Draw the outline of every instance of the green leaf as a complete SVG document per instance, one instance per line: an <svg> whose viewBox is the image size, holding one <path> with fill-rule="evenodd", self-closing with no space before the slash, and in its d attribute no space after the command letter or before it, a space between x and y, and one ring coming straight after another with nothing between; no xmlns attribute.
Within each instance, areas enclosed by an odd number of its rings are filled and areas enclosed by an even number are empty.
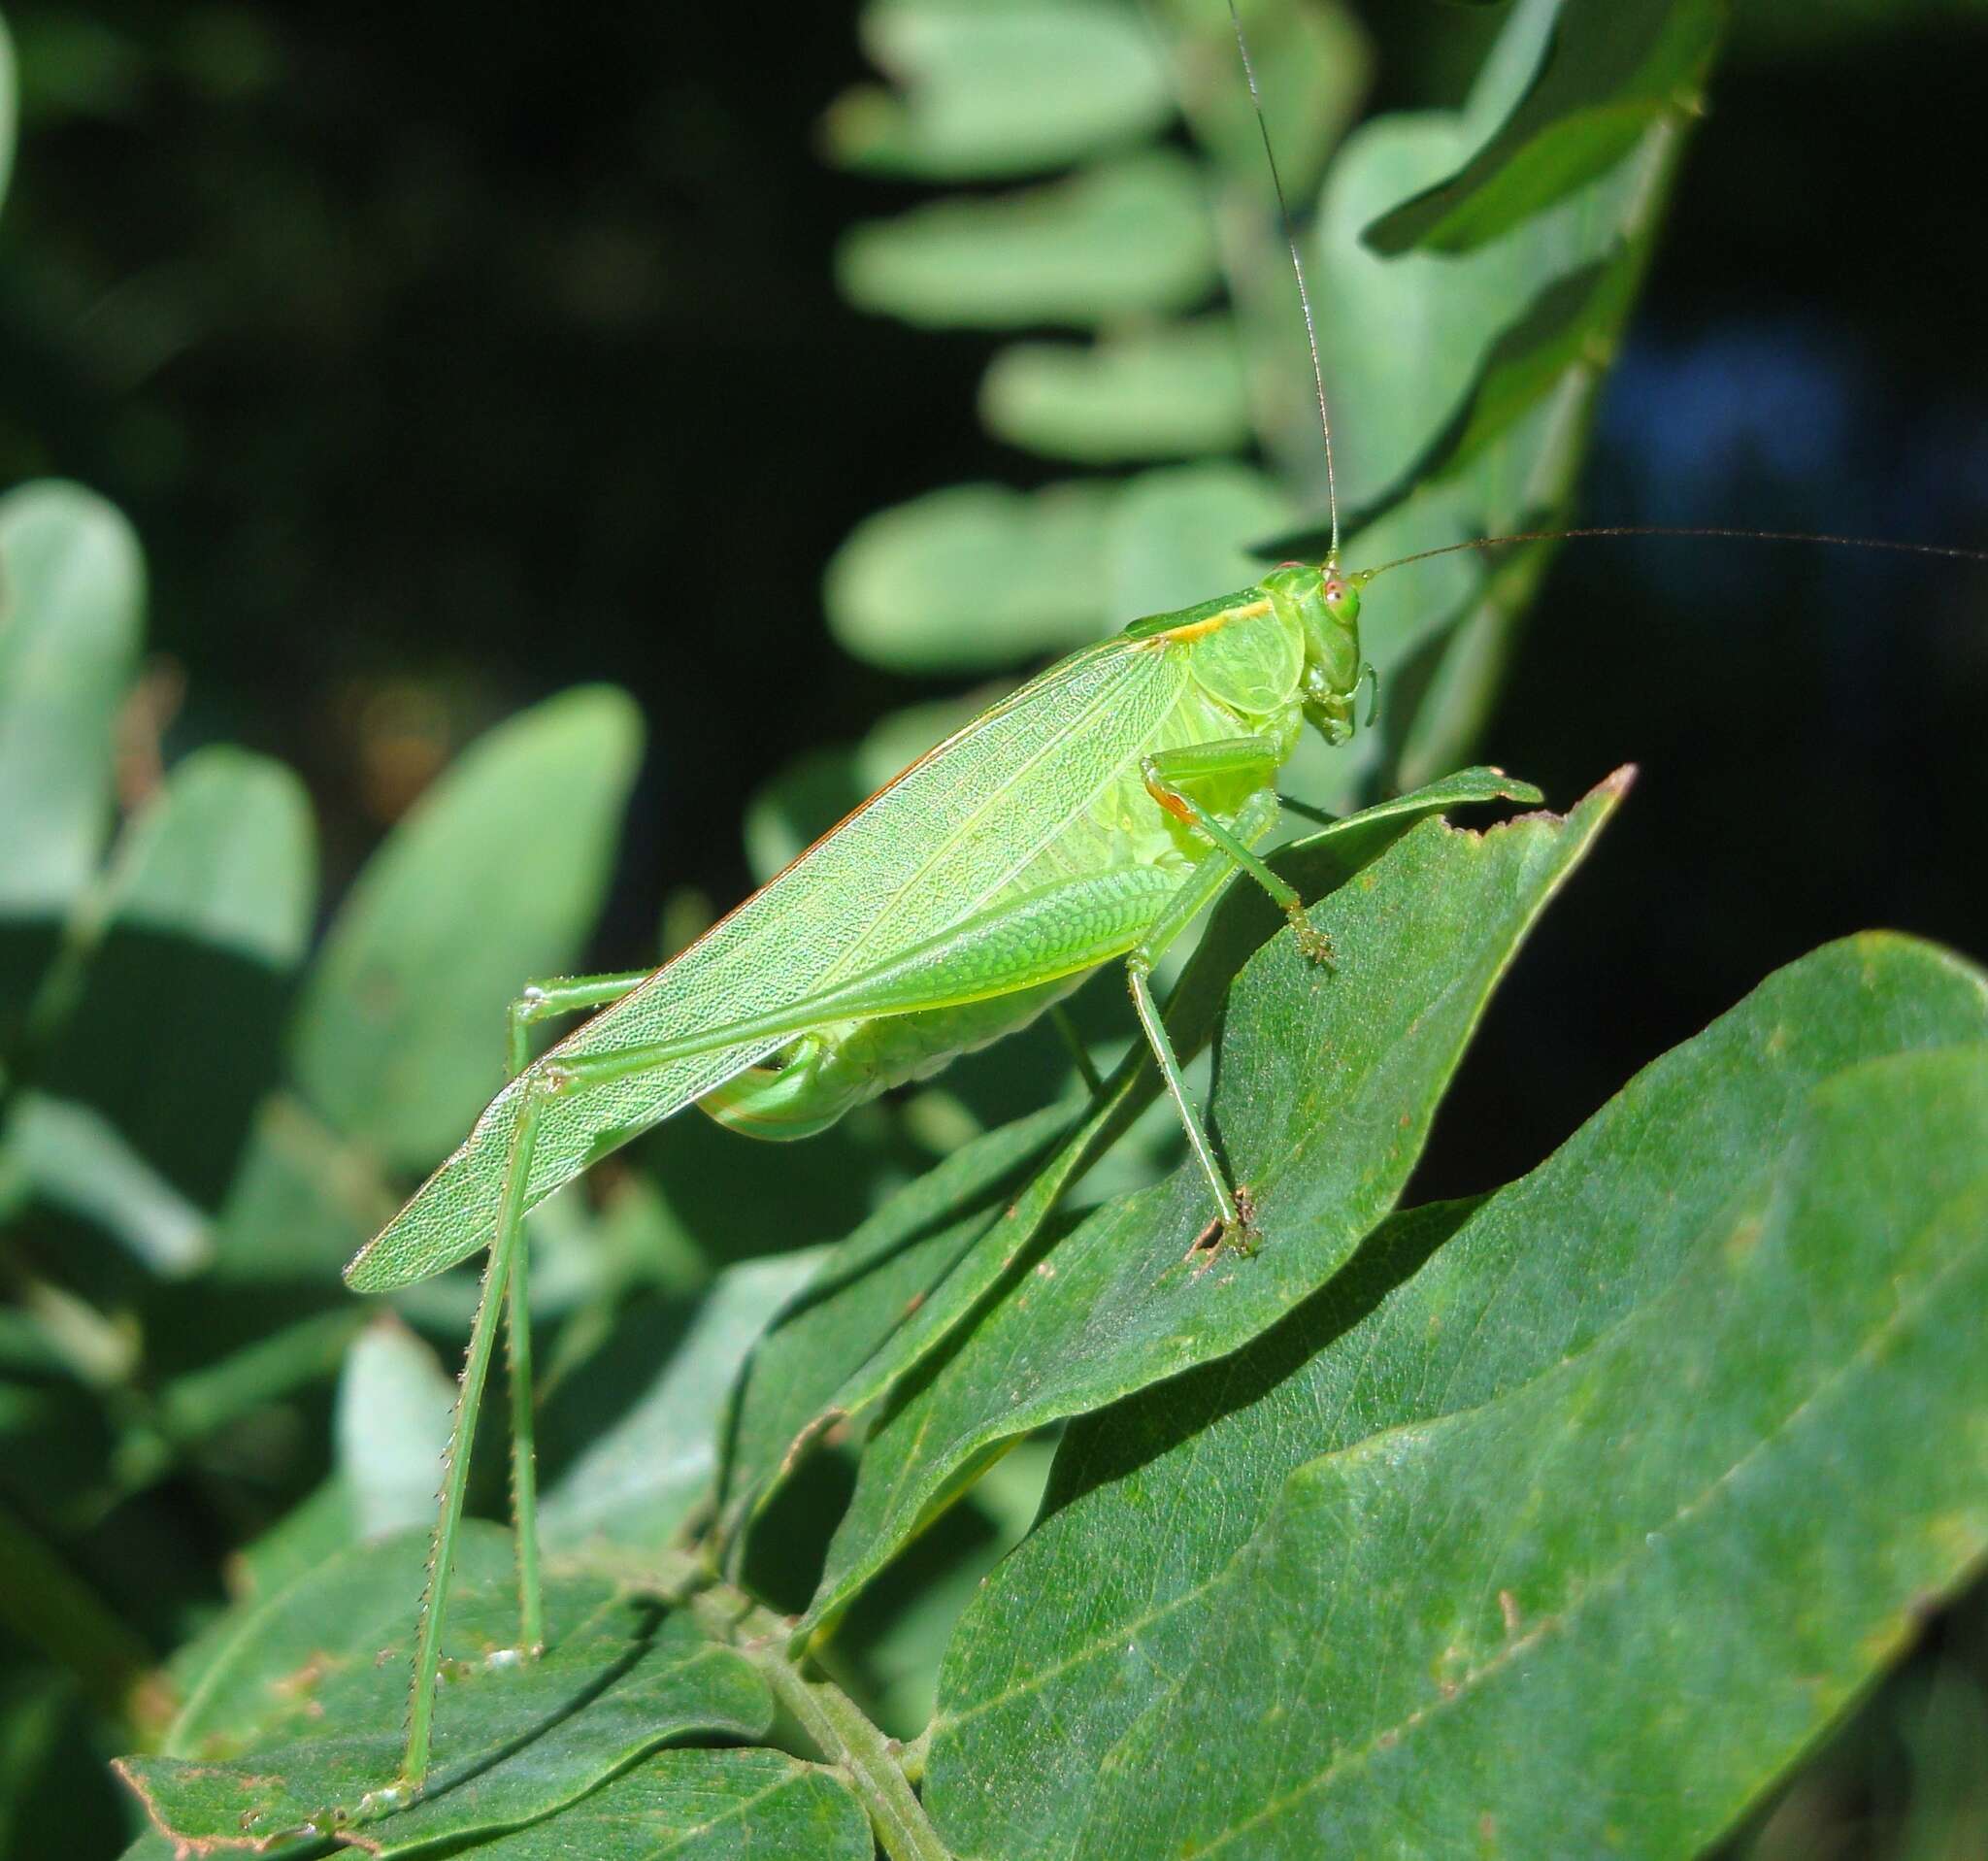
<svg viewBox="0 0 1988 1861"><path fill-rule="evenodd" d="M836 254L839 288L854 306L930 327L1012 328L1044 323L1091 329L1124 317L1187 311L1206 298L1217 282L1217 262L1202 177L1191 159L1176 150L1155 150L1081 172L1074 179L996 198L949 199L918 207L892 220L860 223L845 234Z"/></svg>
<svg viewBox="0 0 1988 1861"><path fill-rule="evenodd" d="M283 1019L290 1005L291 974L303 957L315 912L315 857L310 804L298 780L279 763L216 746L189 754L131 823L92 909L101 926L79 944L60 991L51 986L37 1018L45 1045L39 1076L48 1089L95 1106L158 1172L202 1209L219 1204L247 1141L258 1098L279 1067Z"/></svg>
<svg viewBox="0 0 1988 1861"><path fill-rule="evenodd" d="M1375 1853L1470 1850L1488 1826L1512 1853L1695 1853L1870 1678L1928 1592L1955 1579L1988 1532L1988 1499L1975 1458L1956 1453L1988 1395L1966 1327L1938 1323L1924 1296L1960 1311L1982 1274L1988 1002L1980 975L1930 947L1886 936L1831 946L1779 973L1702 1035L1650 1067L1539 1170L1486 1201L1397 1215L1317 1295L1237 1357L1140 1394L1069 1431L1039 1526L968 1611L946 1658L926 1801L959 1852L1073 1856L1223 1844L1239 1854Z"/></svg>
<svg viewBox="0 0 1988 1861"><path fill-rule="evenodd" d="M1354 11L1336 0L1242 0L1239 6L1270 139L1284 184L1295 201L1309 196L1332 150L1357 112L1372 76L1374 60L1370 43ZM1227 178L1265 209L1265 230L1274 226L1275 197L1250 87L1243 79L1227 7L1209 7L1200 0L1162 0L1157 10L1173 36L1174 78L1197 143L1212 156ZM1288 291L1288 275L1279 264L1279 286Z"/></svg>
<svg viewBox="0 0 1988 1861"><path fill-rule="evenodd" d="M796 1448L842 1417L832 1405L837 1392L962 1255L1002 1214L1011 1194L1074 1119L1068 1108L1053 1107L974 1140L903 1190L835 1248L754 1346L734 1398L720 1495L720 1522L729 1534L765 1492Z"/></svg>
<svg viewBox="0 0 1988 1861"><path fill-rule="evenodd" d="M492 1861L563 1861L581 1855L589 1861L868 1861L875 1849L868 1817L835 1771L768 1749L675 1750L659 1753L550 1819L509 1835L476 1850Z"/></svg>
<svg viewBox="0 0 1988 1861"><path fill-rule="evenodd" d="M1124 482L1065 481L1026 493L992 484L958 485L876 514L857 526L830 563L824 587L831 626L845 650L887 670L917 673L1009 668L1047 650L1066 650L1097 639L1110 621L1176 608L1225 587L1247 585L1259 571L1245 542L1289 520L1289 507L1264 473L1245 464L1220 462L1152 469Z"/></svg>
<svg viewBox="0 0 1988 1861"><path fill-rule="evenodd" d="M107 909L112 925L182 939L240 955L274 970L288 970L301 961L312 927L316 882L313 823L309 799L297 778L281 763L223 745L196 750L175 767L160 792L135 820L110 878Z"/></svg>
<svg viewBox="0 0 1988 1861"><path fill-rule="evenodd" d="M119 513L75 483L43 481L0 497L0 916L62 915L93 878L110 825L113 803L113 727L136 660L143 623L145 574L138 544Z"/></svg>
<svg viewBox="0 0 1988 1861"><path fill-rule="evenodd" d="M665 1543L709 1487L717 1464L719 1424L728 1389L769 1319L817 1269L819 1252L806 1249L735 1267L719 1278L702 1305L688 1334L621 1414L590 1433L583 1447L545 1495L541 1515L548 1548L601 1542L640 1548Z"/></svg>
<svg viewBox="0 0 1988 1861"><path fill-rule="evenodd" d="M1016 344L996 352L981 385L979 408L983 422L996 436L1042 454L1096 465L1238 451L1249 443L1251 428L1244 357L1232 317L1211 316L1101 337L1090 345L1041 342Z"/></svg>
<svg viewBox="0 0 1988 1861"><path fill-rule="evenodd" d="M608 686L565 693L498 727L470 749L417 805L356 881L314 970L292 1039L297 1080L317 1112L346 1136L364 1139L394 1166L412 1169L431 1164L456 1142L502 1080L505 1009L525 981L569 966L597 915L642 742L639 715L624 694Z"/></svg>
<svg viewBox="0 0 1988 1861"><path fill-rule="evenodd" d="M1149 30L1136 14L1100 0L870 0L858 23L865 50L897 87L853 86L834 101L822 122L830 157L847 167L945 181L1008 177L1046 170L1159 129L1175 115L1168 74Z"/></svg>
<svg viewBox="0 0 1988 1861"><path fill-rule="evenodd" d="M364 1242L390 1218L401 1200L386 1183L369 1151L335 1133L293 1094L279 1091L266 1098L257 1112L214 1233L216 1271L234 1281L335 1282L344 1265Z"/></svg>
<svg viewBox="0 0 1988 1861"><path fill-rule="evenodd" d="M1118 492L1110 484L1072 481L1025 493L989 483L954 486L875 514L857 526L830 561L823 589L831 629L845 650L886 670L916 673L1002 668L1046 651L1063 650L1098 637L1110 606L1103 566L1107 516Z"/></svg>
<svg viewBox="0 0 1988 1861"><path fill-rule="evenodd" d="M1160 1091L1158 1076L1142 1042L1108 1083L1105 1095L1016 1194L1006 1195L1005 1171L1041 1134L1017 1125L940 1167L959 1175L931 1175L861 1235L851 1235L822 1268L822 1286L848 1284L836 1313L819 1320L825 1352L815 1365L812 1339L792 1340L796 1358L777 1366L757 1393L748 1386L739 1429L739 1478L726 1480L727 1495L784 1478L809 1443L838 1422L868 1410L940 1348L998 1283L1017 1254L1032 1246L1069 1185L1102 1159ZM1275 852L1269 863L1309 898L1346 884L1423 817L1447 809L1502 801L1538 804L1540 791L1494 771L1474 769L1326 827ZM1190 1061L1208 1042L1237 972L1285 922L1259 888L1238 886L1214 910L1165 1007L1166 1023L1180 1058ZM848 1343L834 1398L800 1419L801 1403L781 1404L785 1375L820 1387L836 1371L838 1339ZM894 1252L929 1231L939 1277L896 1272ZM1004 1196L999 1220L977 1218L975 1206L980 1196ZM962 1204L966 1223L956 1237L941 1231ZM782 1324L768 1343L776 1355L788 1346ZM862 1282L880 1275L874 1294ZM755 1416L754 1401L771 1405Z"/></svg>
<svg viewBox="0 0 1988 1861"><path fill-rule="evenodd" d="M1619 165L1655 123L1697 114L1726 17L1725 0L1564 0L1541 70L1508 117L1456 173L1375 220L1364 237L1375 250L1394 255L1415 248L1452 253L1469 251L1497 239Z"/></svg>
<svg viewBox="0 0 1988 1861"><path fill-rule="evenodd" d="M333 1425L336 1477L349 1504L354 1538L363 1539L432 1524L452 1415L456 1386L431 1349L389 1313L374 1318L351 1345L340 1378Z"/></svg>
<svg viewBox="0 0 1988 1861"><path fill-rule="evenodd" d="M1011 1241L1000 1295L901 1391L866 1443L855 1494L831 1545L825 1574L797 1637L816 1632L991 1458L1025 1432L1084 1412L1242 1346L1332 1276L1401 1193L1446 1084L1489 994L1531 924L1586 850L1627 785L1626 772L1597 789L1566 817L1531 814L1475 835L1426 819L1309 914L1339 950L1337 969L1327 974L1280 935L1249 959L1230 997L1212 1101L1213 1121L1235 1180L1250 1190L1264 1243L1254 1258L1211 1257L1199 1248L1210 1221L1208 1184L1190 1165L1148 1190L1108 1204L1036 1258Z"/></svg>
<svg viewBox="0 0 1988 1861"><path fill-rule="evenodd" d="M1463 256L1421 251L1383 261L1359 241L1358 229L1390 203L1444 175L1520 95L1553 11L1535 3L1514 10L1461 115L1382 117L1350 140L1326 187L1314 264L1321 351L1333 386L1349 564L1364 567L1468 539L1564 524L1601 385L1644 270L1685 135L1672 118L1650 129L1638 155ZM1331 760L1304 748L1289 779L1333 806L1355 780L1419 782L1468 753L1482 728L1520 615L1544 570L1551 546L1536 545L1485 556L1450 557L1401 569L1373 593L1366 637L1385 693L1380 735ZM1328 541L1324 524L1263 546L1275 553L1315 554Z"/></svg>
<svg viewBox="0 0 1988 1861"><path fill-rule="evenodd" d="M1322 198L1313 263L1321 360L1333 390L1337 461L1344 509L1371 509L1400 497L1441 435L1457 423L1491 350L1557 280L1587 271L1615 250L1643 203L1635 178L1607 180L1552 211L1535 216L1507 239L1459 258L1421 253L1382 260L1360 245L1356 229L1376 211L1447 168L1471 136L1469 116L1399 115L1377 118L1347 139Z"/></svg>
<svg viewBox="0 0 1988 1861"><path fill-rule="evenodd" d="M21 1096L6 1128L6 1158L44 1202L78 1215L103 1230L156 1275L173 1278L194 1273L207 1263L211 1250L206 1215L127 1142L115 1124L90 1106L38 1092Z"/></svg>
<svg viewBox="0 0 1988 1861"><path fill-rule="evenodd" d="M1250 585L1261 570L1247 548L1248 541L1284 522L1290 508L1272 479L1255 467L1233 461L1153 469L1129 481L1111 512L1107 540L1112 614L1127 621L1138 615L1174 611L1223 590Z"/></svg>
<svg viewBox="0 0 1988 1861"><path fill-rule="evenodd" d="M232 1645L209 1670L168 1739L166 1755L124 1759L118 1765L156 1825L181 1842L245 1846L304 1826L348 1829L382 1855L521 1824L566 1805L665 1740L697 1731L748 1739L764 1735L772 1715L766 1687L745 1657L703 1639L686 1615L604 1578L565 1575L547 1583L547 1651L534 1661L504 1655L517 1636L517 1599L508 1533L472 1522L460 1541L447 1651L454 1663L438 1711L435 1760L424 1795L397 1811L385 1792L399 1767L413 1638L427 1551L426 1534L411 1534L342 1556L244 1618Z"/></svg>

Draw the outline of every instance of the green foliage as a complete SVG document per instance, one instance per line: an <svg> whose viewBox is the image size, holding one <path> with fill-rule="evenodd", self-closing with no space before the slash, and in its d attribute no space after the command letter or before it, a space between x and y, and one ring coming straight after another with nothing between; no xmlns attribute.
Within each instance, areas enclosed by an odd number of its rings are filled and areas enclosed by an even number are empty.
<svg viewBox="0 0 1988 1861"><path fill-rule="evenodd" d="M651 1134L532 1217L549 1647L519 1660L510 1545L488 1517L466 1530L427 1792L394 1795L427 1520L474 1276L464 1271L362 1306L339 1269L463 1136L502 1076L506 1001L586 954L642 747L635 707L613 688L576 689L490 731L433 784L373 853L321 933L313 806L281 762L213 744L157 768L142 740L143 561L121 517L77 486L28 484L0 514L0 1857L50 1852L49 1801L76 1853L126 1804L135 1858L344 1836L380 1854L897 1857L1693 1852L1725 1838L1799 1854L1817 1771L1747 1822L1988 1553L1978 1313L1988 1285L1988 980L1957 956L1895 935L1827 944L1638 1076L1530 1175L1471 1202L1417 1202L1414 1171L1492 992L1630 789L1625 770L1559 815L1528 784L1465 760L1546 550L1408 567L1369 597L1383 726L1291 771L1291 792L1321 807L1273 855L1339 953L1330 974L1305 962L1254 889L1228 896L1172 979L1165 1013L1265 1238L1253 1258L1209 1249L1204 1196L1112 978L1073 1005L1109 1076L1094 1100L1040 1029L798 1147L758 1150L687 1117ZM1224 9L1094 0L878 0L863 37L889 84L852 91L823 125L837 159L891 178L1027 187L927 204L848 235L841 272L855 301L924 326L1030 331L992 357L981 401L991 430L1078 477L946 487L864 522L826 579L837 639L882 672L1011 678L1033 657L1250 579L1266 537L1319 549L1323 491L1303 346ZM1317 299L1352 565L1561 515L1717 42L1710 0L1520 0L1463 109L1353 121L1367 53L1336 5L1262 0L1243 8ZM1836 1764L1870 1778L1909 1750L1913 1853L1981 1822L1979 1670L1954 1652L1874 1698ZM746 831L761 878L1002 686L908 706L852 747L767 776ZM480 1511L505 1507L495 1449L472 1471ZM129 1797L111 1799L96 1755L117 1748Z"/></svg>

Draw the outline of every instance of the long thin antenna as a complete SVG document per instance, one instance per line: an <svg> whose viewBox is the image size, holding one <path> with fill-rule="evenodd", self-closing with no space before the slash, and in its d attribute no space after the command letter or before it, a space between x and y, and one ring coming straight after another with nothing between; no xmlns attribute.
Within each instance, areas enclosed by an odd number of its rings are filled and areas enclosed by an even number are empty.
<svg viewBox="0 0 1988 1861"><path fill-rule="evenodd" d="M1839 547L1988 563L1988 550L1953 546L1914 543L1829 533L1750 529L1721 526L1613 525L1524 532L1465 541L1418 551L1354 574L1352 579L1363 585L1394 568L1465 550L1481 550L1510 544L1580 539L1646 537L1669 538L1716 538Z"/></svg>
<svg viewBox="0 0 1988 1861"><path fill-rule="evenodd" d="M1326 461L1332 553L1337 556L1340 537L1331 428L1315 326L1304 268L1272 142L1259 85L1235 0L1228 0L1232 22L1276 199L1280 225L1296 281L1309 349Z"/></svg>

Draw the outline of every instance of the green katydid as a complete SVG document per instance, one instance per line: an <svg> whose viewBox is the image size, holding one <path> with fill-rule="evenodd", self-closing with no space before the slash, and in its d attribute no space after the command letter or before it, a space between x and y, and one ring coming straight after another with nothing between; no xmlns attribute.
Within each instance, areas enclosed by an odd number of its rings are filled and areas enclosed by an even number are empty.
<svg viewBox="0 0 1988 1861"><path fill-rule="evenodd" d="M1136 1011L1203 1172L1222 1238L1247 1248L1246 1199L1226 1180L1186 1087L1149 988L1154 962L1232 881L1246 874L1285 911L1308 955L1330 960L1297 895L1254 851L1277 818L1275 781L1308 722L1337 743L1350 734L1363 669L1358 633L1361 576L1342 572L1335 556L1322 566L1285 565L1249 589L1132 624L1117 638L1073 654L940 744L675 959L653 973L575 978L526 986L510 1013L514 1076L459 1148L347 1270L354 1290L384 1291L423 1279L486 1246L490 1255L464 1373L416 1667L404 1781L417 1784L427 1767L446 1589L474 1426L504 1306L510 1316L515 1490L525 1646L542 1640L533 1508L523 1213L616 1144L694 1104L734 1128L774 1138L810 1135L875 1094L1027 1024L1109 961L1124 960ZM528 1027L554 1014L612 1004L534 1062L525 1063Z"/></svg>
<svg viewBox="0 0 1988 1861"><path fill-rule="evenodd" d="M510 1011L511 1078L465 1141L347 1271L355 1291L390 1291L487 1249L483 1286L469 1344L416 1653L402 1778L376 1806L419 1786L428 1770L447 1593L474 1431L500 1326L508 1321L522 1646L543 1642L534 1492L525 1213L617 1145L693 1105L736 1129L771 1138L810 1136L875 1094L1028 1024L1106 964L1123 961L1137 1015L1209 1190L1213 1233L1241 1251L1252 1245L1245 1187L1228 1180L1186 1086L1150 989L1153 964L1237 879L1259 884L1286 914L1308 956L1331 960L1295 892L1258 855L1278 815L1276 781L1309 724L1334 744L1349 737L1366 670L1358 638L1362 589L1397 563L1353 573L1340 564L1336 507L1324 563L1282 565L1246 589L1130 624L1118 637L1076 652L978 716L905 771L679 956L655 970L528 983ZM603 1011L534 1061L527 1043L534 1024L587 1008ZM1318 381L1331 494L1331 438Z"/></svg>

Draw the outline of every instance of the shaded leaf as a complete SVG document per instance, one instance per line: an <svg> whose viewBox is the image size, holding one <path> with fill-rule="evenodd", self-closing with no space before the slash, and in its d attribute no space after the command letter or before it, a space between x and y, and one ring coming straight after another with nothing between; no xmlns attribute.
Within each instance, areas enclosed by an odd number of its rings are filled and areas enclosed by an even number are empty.
<svg viewBox="0 0 1988 1861"><path fill-rule="evenodd" d="M770 1318L815 1271L820 1256L812 1249L748 1263L724 1273L708 1293L688 1333L626 1412L589 1435L585 1446L546 1493L541 1512L545 1541L550 1548L598 1541L643 1548L663 1544L710 1486L718 1461L718 1427L727 1393L742 1364Z"/></svg>
<svg viewBox="0 0 1988 1861"><path fill-rule="evenodd" d="M1988 1481L1956 1444L1977 1431L1985 1389L1977 1351L1950 1320L1988 1281L1988 1045L1944 1045L1982 1029L1979 980L1924 947L1869 938L1811 957L1640 1080L1541 1170L1488 1202L1418 1276L1390 1291L1408 1262L1374 1262L1375 1274L1222 1394L1188 1391L1217 1438L1193 1444L1198 1479L1228 1479L1211 1456L1229 1440L1245 1459L1242 1526L1194 1581L1168 1568L1165 1602L1078 1684L1112 1699L1101 1787L1077 1811L1122 1844L1267 1854L1466 1848L1488 1828L1517 1853L1696 1853L1911 1639L1924 1600L1961 1577L1988 1545ZM1155 1485L1179 1479L1177 1417L1147 1411ZM1029 1852L1103 1853L1075 1822ZM1194 1750L1193 1774L1172 1788L1156 1753ZM933 1798L972 1820L978 1808L934 1775ZM1096 1505L1132 1499L1094 1462ZM1166 1645L1180 1653L1162 1678L1145 1664ZM1042 1828L1046 1795L1021 1811Z"/></svg>
<svg viewBox="0 0 1988 1861"><path fill-rule="evenodd" d="M1927 947L1893 938L1832 946L1778 974L1702 1035L1645 1071L1548 1162L1476 1211L1462 1203L1396 1215L1320 1293L1239 1356L1156 1388L1075 1425L1065 1440L1041 1524L968 1612L946 1660L927 1796L946 1836L964 1852L1080 1853L1110 1821L1127 1774L1115 1750L1185 1684L1230 1686L1232 1676L1185 1678L1230 1609L1252 1604L1234 1584L1289 1475L1315 1457L1401 1439L1388 1432L1478 1408L1547 1375L1677 1282L1690 1248L1732 1209L1736 1157L1764 1168L1813 1089L1877 1057L1988 1035L1988 1000L1975 974ZM1665 1398L1677 1428L1689 1427L1689 1403ZM1512 1726L1512 1748L1535 1749L1537 1737Z"/></svg>
<svg viewBox="0 0 1988 1861"><path fill-rule="evenodd" d="M460 757L401 824L354 883L315 966L293 1034L297 1081L315 1109L346 1136L363 1138L395 1166L414 1169L431 1163L457 1140L503 1079L505 1008L526 981L570 965L597 914L641 742L640 716L624 694L608 686L566 692L497 727Z"/></svg>
<svg viewBox="0 0 1988 1861"><path fill-rule="evenodd" d="M205 1266L211 1251L206 1215L129 1145L115 1124L92 1107L40 1093L30 1093L17 1101L6 1131L8 1159L44 1201L88 1220L125 1247L155 1275L183 1277Z"/></svg>
<svg viewBox="0 0 1988 1861"><path fill-rule="evenodd" d="M1309 914L1338 948L1338 968L1327 974L1280 936L1255 954L1238 979L1217 1061L1211 1118L1235 1181L1250 1190L1264 1243L1254 1258L1213 1258L1197 1247L1210 1218L1208 1183L1189 1166L1151 1189L1105 1206L1037 1259L1010 1253L1000 1295L901 1389L866 1443L855 1494L832 1543L823 1580L796 1636L817 1632L974 1473L1024 1432L1086 1411L1240 1347L1328 1279L1400 1194L1451 1073L1492 988L1536 916L1584 853L1627 784L1626 773L1598 788L1566 817L1531 814L1474 835L1426 820Z"/></svg>
<svg viewBox="0 0 1988 1861"><path fill-rule="evenodd" d="M269 1094L258 1109L215 1230L215 1270L235 1281L332 1282L359 1246L390 1218L399 1200L384 1180L369 1150L341 1137L291 1093Z"/></svg>
<svg viewBox="0 0 1988 1861"><path fill-rule="evenodd" d="M896 88L860 84L841 93L822 120L830 157L848 167L943 181L1008 177L1048 169L1159 128L1175 115L1167 69L1140 17L1107 0L1008 0L996 7L979 0L870 0L858 22L864 49Z"/></svg>
<svg viewBox="0 0 1988 1861"><path fill-rule="evenodd" d="M1251 427L1244 358L1232 318L1221 315L1102 337L1092 344L1034 342L1012 345L996 353L980 387L979 412L988 430L1011 443L1049 456L1096 464L1237 451L1248 443Z"/></svg>
<svg viewBox="0 0 1988 1861"><path fill-rule="evenodd" d="M92 947L78 950L71 981L49 1021L39 1079L48 1088L95 1106L155 1169L203 1209L217 1206L240 1159L260 1094L278 1069L292 972L303 957L315 907L315 827L302 783L282 765L225 747L197 750L179 765L125 834L92 912L103 918Z"/></svg>
<svg viewBox="0 0 1988 1861"><path fill-rule="evenodd" d="M806 1861L870 1861L875 1846L865 1811L835 1772L769 1749L678 1750L660 1752L555 1816L477 1849L496 1861L564 1861L583 1855L590 1861L762 1861L762 1856Z"/></svg>
<svg viewBox="0 0 1988 1861"><path fill-rule="evenodd" d="M1084 171L1072 179L997 198L947 199L913 209L894 220L862 222L845 235L836 257L841 291L856 307L930 327L1011 328L1043 323L1091 328L1124 317L1190 309L1207 297L1217 282L1217 265L1202 179L1192 160L1173 150L1154 150Z"/></svg>
<svg viewBox="0 0 1988 1861"><path fill-rule="evenodd" d="M734 1399L720 1496L721 1526L730 1533L802 1442L838 1419L831 1403L839 1389L977 1238L1000 1217L1011 1192L1074 1118L1069 1109L1053 1107L974 1140L902 1191L831 1251L753 1347Z"/></svg>
<svg viewBox="0 0 1988 1861"><path fill-rule="evenodd" d="M751 1739L766 1731L772 1709L762 1681L743 1656L703 1639L687 1616L600 1577L560 1576L547 1584L547 1651L536 1661L516 1659L517 1602L508 1533L472 1522L461 1538L447 1651L454 1666L438 1704L434 1763L425 1794L398 1811L385 1792L399 1767L413 1640L427 1547L425 1534L411 1534L346 1554L243 1618L232 1645L211 1667L167 1741L167 1755L119 1761L155 1824L179 1840L238 1848L309 1824L387 1855L441 1840L516 1825L558 1809L666 1739L695 1730Z"/></svg>
<svg viewBox="0 0 1988 1861"><path fill-rule="evenodd" d="M1702 111L1703 91L1727 16L1725 0L1564 0L1541 69L1508 117L1454 175L1397 207L1367 228L1366 239L1376 250L1393 255L1414 248L1452 252L1469 251L1502 236L1613 169L1656 123Z"/></svg>
<svg viewBox="0 0 1988 1861"><path fill-rule="evenodd" d="M16 58L11 35L7 32L4 22L0 22L0 201L4 199L11 178L16 150L18 110L18 90Z"/></svg>

